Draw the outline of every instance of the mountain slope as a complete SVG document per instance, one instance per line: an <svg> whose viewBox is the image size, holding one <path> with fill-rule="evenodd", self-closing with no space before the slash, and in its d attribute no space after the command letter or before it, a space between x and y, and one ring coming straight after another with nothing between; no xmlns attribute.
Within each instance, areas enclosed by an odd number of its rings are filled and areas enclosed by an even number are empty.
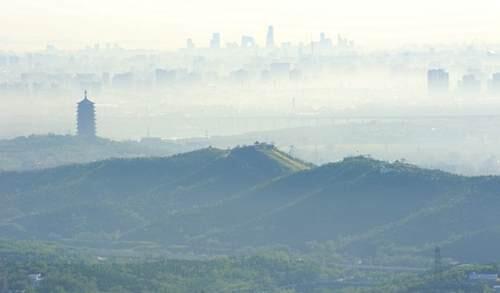
<svg viewBox="0 0 500 293"><path fill-rule="evenodd" d="M113 233L118 236L125 231L138 228L167 214L201 205L205 205L218 201L277 177L283 176L310 166L288 157L269 145L258 145L230 150L222 150L211 148L166 158L130 159L115 159L83 165L74 165L45 170L17 173L13 172L0 174L0 200L2 213L0 230L5 236L46 238L49 234L64 238L71 238L81 235L92 234L92 238Z"/></svg>
<svg viewBox="0 0 500 293"><path fill-rule="evenodd" d="M289 156L270 145L257 144L228 150L211 148L166 158L111 160L82 165L74 165L39 171L0 174L0 237L20 239L47 239L61 241L91 241L102 243L145 243L165 247L186 247L188 252L215 253L233 253L247 247L283 245L302 250L312 241L332 241L339 252L345 255L370 258L392 247L413 254L427 254L436 244L448 250L456 258L466 260L500 255L494 248L500 244L500 214L496 211L500 204L500 177L465 177L434 170L423 169L400 162L389 163L364 157L347 158L339 162L316 167ZM491 239L486 245L474 244L475 239ZM469 247L482 248L481 256L472 252Z"/></svg>
<svg viewBox="0 0 500 293"><path fill-rule="evenodd" d="M358 157L300 172L278 179L218 205L190 211L183 214L176 215L164 222L157 223L148 229L148 233L135 237L151 237L160 241L167 233L171 236L174 231L182 231L181 235L190 235L205 234L206 239L214 239L225 242L231 242L235 245L263 245L271 243L278 243L290 245L302 245L311 240L329 240L366 231L373 228L399 219L408 213L431 204L433 200L444 197L453 192L461 192L467 180L461 177L437 171L425 170L399 163L394 164ZM206 231L217 231L214 233L206 233Z"/></svg>
<svg viewBox="0 0 500 293"><path fill-rule="evenodd" d="M50 135L33 135L25 137L19 137L12 139L0 139L0 170L9 171L24 171L38 169L51 168L68 164L82 163L86 163L113 158L127 158L159 156L167 156L200 148L199 144L192 142L182 142L170 140L150 139L146 138L139 142L135 141L117 141L101 138L97 138L93 140L82 139L78 136L64 135Z"/></svg>

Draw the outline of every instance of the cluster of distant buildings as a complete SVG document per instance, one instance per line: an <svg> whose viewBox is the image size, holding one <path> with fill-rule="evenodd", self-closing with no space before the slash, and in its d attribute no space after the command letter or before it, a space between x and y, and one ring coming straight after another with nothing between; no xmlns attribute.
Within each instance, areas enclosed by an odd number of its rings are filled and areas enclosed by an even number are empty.
<svg viewBox="0 0 500 293"><path fill-rule="evenodd" d="M339 49L349 49L354 47L354 42L339 35L337 37L337 42L336 46L331 39L326 37L325 33L321 31L319 41L312 41L308 44L300 43L297 47L304 49L309 48L319 50L327 50L332 49L335 47ZM288 48L292 47L292 43L283 41L279 47L275 39L275 32L274 27L272 25L268 27L265 39L265 45L263 48L270 50L280 48ZM239 48L247 49L252 48L258 48L259 46L256 40L253 36L246 35L242 35L240 43L234 42L228 42L225 47L234 49ZM213 49L219 49L223 48L222 41L222 35L218 32L213 33L208 45L208 48ZM194 41L190 37L186 41L186 49L191 50L196 48Z"/></svg>
<svg viewBox="0 0 500 293"><path fill-rule="evenodd" d="M135 89L142 91L176 85L180 86L203 82L207 83L230 82L245 80L266 81L274 77L281 78L285 69L290 68L287 77L291 76L291 80L296 80L299 71L317 74L328 64L313 58L330 58L341 55L337 60L344 59L350 54L354 54L354 42L339 36L336 43L327 37L325 33L320 33L319 40L301 43L294 45L290 42L283 42L277 45L274 26L268 26L264 46L260 46L253 36L243 35L240 42L228 42L224 44L221 33L214 33L209 41L208 46L197 46L192 39L187 39L185 47L173 52L148 50L129 50L116 45L107 44L103 46L97 44L78 51L70 51L60 50L51 45L41 51L24 53L0 52L0 94L29 95L57 94L66 95L77 90L88 89L96 93L104 89L117 90L128 90Z"/></svg>
<svg viewBox="0 0 500 293"><path fill-rule="evenodd" d="M438 69L432 69L428 70L427 75L428 93L433 96L446 95L451 93L450 78L449 72L444 69L440 68ZM485 83L473 74L465 74L459 81L456 88L457 94L475 96L480 95L483 90L483 84ZM487 90L490 94L495 95L500 94L500 71L492 74L491 78L487 82Z"/></svg>
<svg viewBox="0 0 500 293"><path fill-rule="evenodd" d="M500 53L474 48L450 48L436 51L432 48L366 52L354 47L354 42L341 36L330 38L324 31L310 41L293 44L286 40L278 43L275 27L268 26L261 45L252 35L242 35L238 42L224 42L221 32L214 32L206 45L197 46L193 39L187 39L185 47L173 52L164 52L149 50L128 50L112 44L90 46L82 50L74 51L59 50L53 46L49 46L43 51L26 53L0 52L0 95L25 96L49 96L66 97L84 89L97 93L101 91L138 92L142 94L154 91L196 85L242 85L253 84L274 85L278 83L296 86L298 82L324 83L343 74L358 74L362 76L367 72L388 71L397 76L407 74L422 79L430 64L440 64L445 67L464 69L473 68L480 72L494 72L500 69ZM467 74L458 82L457 92L474 95L486 88L495 95L499 92L500 72L494 74L486 83L481 75ZM453 92L448 72L443 69L433 69L428 71L428 86L430 95L441 95ZM362 79L352 87L366 88Z"/></svg>
<svg viewBox="0 0 500 293"><path fill-rule="evenodd" d="M470 272L468 276L468 280L472 282L479 282L490 285L493 291L491 292L500 292L500 280L499 276L497 272L485 273L479 272Z"/></svg>

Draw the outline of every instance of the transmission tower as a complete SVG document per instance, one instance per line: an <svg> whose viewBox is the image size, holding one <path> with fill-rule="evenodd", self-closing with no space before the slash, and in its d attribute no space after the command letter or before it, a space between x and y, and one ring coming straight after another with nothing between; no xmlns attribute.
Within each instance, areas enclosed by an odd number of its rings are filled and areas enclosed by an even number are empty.
<svg viewBox="0 0 500 293"><path fill-rule="evenodd" d="M442 271L442 264L441 251L440 247L436 247L434 251L434 277L437 279L439 279Z"/></svg>

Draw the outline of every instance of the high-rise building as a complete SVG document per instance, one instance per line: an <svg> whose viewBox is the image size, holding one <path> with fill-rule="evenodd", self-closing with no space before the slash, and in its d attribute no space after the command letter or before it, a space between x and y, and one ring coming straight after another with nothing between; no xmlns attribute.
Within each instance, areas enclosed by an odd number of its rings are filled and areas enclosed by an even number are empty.
<svg viewBox="0 0 500 293"><path fill-rule="evenodd" d="M134 86L134 73L130 72L125 72L123 73L117 73L113 75L112 80L112 85L114 88L125 89L130 88Z"/></svg>
<svg viewBox="0 0 500 293"><path fill-rule="evenodd" d="M254 38L250 36L245 36L244 34L241 39L241 47L244 48L252 48L256 46L256 44Z"/></svg>
<svg viewBox="0 0 500 293"><path fill-rule="evenodd" d="M481 81L474 76L476 75L470 74L465 74L459 84L459 87L462 94L467 95L476 95L480 94L481 90Z"/></svg>
<svg viewBox="0 0 500 293"><path fill-rule="evenodd" d="M176 79L176 74L178 73L174 70L169 70L157 68L155 71L155 76L156 86L161 87L174 83Z"/></svg>
<svg viewBox="0 0 500 293"><path fill-rule="evenodd" d="M272 78L277 79L289 78L290 74L290 63L281 62L279 63L274 63L270 64L270 74Z"/></svg>
<svg viewBox="0 0 500 293"><path fill-rule="evenodd" d="M88 138L95 138L96 136L95 110L94 103L88 99L87 95L87 91L85 89L84 99L78 103L77 108L77 135L81 137Z"/></svg>
<svg viewBox="0 0 500 293"><path fill-rule="evenodd" d="M213 33L212 38L210 41L210 48L213 49L217 49L221 48L221 37L220 33Z"/></svg>
<svg viewBox="0 0 500 293"><path fill-rule="evenodd" d="M333 45L331 39L327 38L326 39L326 35L323 31L320 35L319 48L324 49L331 49Z"/></svg>
<svg viewBox="0 0 500 293"><path fill-rule="evenodd" d="M498 72L493 74L491 79L489 82L489 89L492 94L496 95L500 95L500 72Z"/></svg>
<svg viewBox="0 0 500 293"><path fill-rule="evenodd" d="M194 49L195 47L193 40L190 38L189 37L186 41L186 48L189 49Z"/></svg>
<svg viewBox="0 0 500 293"><path fill-rule="evenodd" d="M432 70L428 70L427 75L428 91L430 95L443 95L448 93L449 89L449 73L443 69L430 69Z"/></svg>
<svg viewBox="0 0 500 293"><path fill-rule="evenodd" d="M274 28L273 26L269 26L267 31L266 42L266 48L273 48L275 47L274 32Z"/></svg>

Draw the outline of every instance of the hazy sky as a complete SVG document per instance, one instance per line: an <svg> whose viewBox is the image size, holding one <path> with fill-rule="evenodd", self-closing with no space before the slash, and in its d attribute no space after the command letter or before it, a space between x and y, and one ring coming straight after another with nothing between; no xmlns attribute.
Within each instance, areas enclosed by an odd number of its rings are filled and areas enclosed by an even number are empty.
<svg viewBox="0 0 500 293"><path fill-rule="evenodd" d="M184 0L180 1L160 0L1 0L0 19L0 49L42 47L49 43L64 47L101 42L119 42L140 47L173 48L184 46L186 38L191 37L197 46L206 46L212 32L221 31L224 42L239 41L242 34L254 35L259 43L264 43L266 26L271 23L275 26L277 42L288 41L307 41L318 38L319 32L323 31L332 36L341 33L363 46L396 47L411 43L454 43L489 42L500 43L500 0L342 0L246 0Z"/></svg>

